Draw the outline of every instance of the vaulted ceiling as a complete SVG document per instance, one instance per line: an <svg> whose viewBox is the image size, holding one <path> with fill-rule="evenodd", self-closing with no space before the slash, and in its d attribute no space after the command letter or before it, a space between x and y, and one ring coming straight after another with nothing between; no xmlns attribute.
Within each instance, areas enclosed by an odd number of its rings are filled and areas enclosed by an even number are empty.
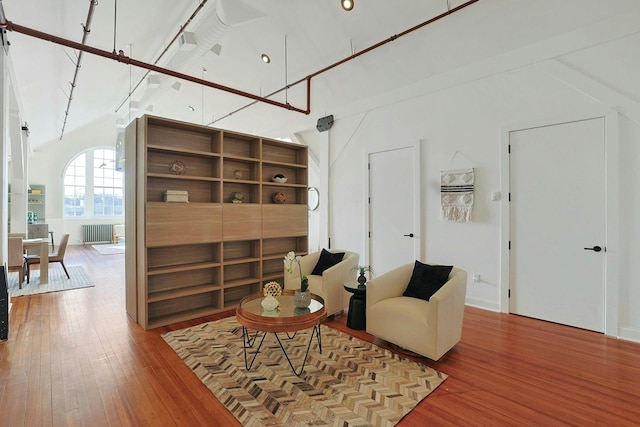
<svg viewBox="0 0 640 427"><path fill-rule="evenodd" d="M303 110L307 108L306 77L311 75L308 115L164 74L89 53L82 54L76 78L79 50L9 29L10 56L16 79L22 117L29 123L32 147L52 141L99 118L111 115L116 126L144 113L271 136L287 136L298 130L313 128L317 119L328 114L346 115L362 103L419 83L453 74L472 64L493 63L494 74L522 64L515 59L525 54L534 62L538 49L547 49L539 58L549 57L548 51L557 46L557 55L567 64L638 102L640 98L640 71L637 0L481 0L320 74L320 70L466 3L458 0L356 0L354 10L345 12L337 0L99 0L92 6L91 0L0 0L8 22L80 44L91 6L93 10L85 44L106 52L122 52L122 56L260 97L276 92L270 99ZM629 24L614 34L605 23L628 15ZM582 54L586 48L600 50L598 57ZM259 56L269 54L271 63L264 63ZM297 81L303 82L280 90Z"/></svg>

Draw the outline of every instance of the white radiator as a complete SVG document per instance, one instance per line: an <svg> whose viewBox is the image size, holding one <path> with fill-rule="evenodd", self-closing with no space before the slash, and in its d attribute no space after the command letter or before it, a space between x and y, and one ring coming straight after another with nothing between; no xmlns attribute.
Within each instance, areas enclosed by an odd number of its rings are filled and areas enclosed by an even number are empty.
<svg viewBox="0 0 640 427"><path fill-rule="evenodd" d="M91 225L82 225L82 240L84 244L103 243L111 243L113 240L113 224L95 224Z"/></svg>

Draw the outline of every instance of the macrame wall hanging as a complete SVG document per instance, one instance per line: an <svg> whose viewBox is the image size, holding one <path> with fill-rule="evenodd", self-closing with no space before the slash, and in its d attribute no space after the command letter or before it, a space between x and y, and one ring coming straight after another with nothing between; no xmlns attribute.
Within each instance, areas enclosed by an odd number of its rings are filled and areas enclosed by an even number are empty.
<svg viewBox="0 0 640 427"><path fill-rule="evenodd" d="M474 168L460 169L441 171L441 219L450 221L461 222L470 222L472 217L472 210L474 199Z"/></svg>

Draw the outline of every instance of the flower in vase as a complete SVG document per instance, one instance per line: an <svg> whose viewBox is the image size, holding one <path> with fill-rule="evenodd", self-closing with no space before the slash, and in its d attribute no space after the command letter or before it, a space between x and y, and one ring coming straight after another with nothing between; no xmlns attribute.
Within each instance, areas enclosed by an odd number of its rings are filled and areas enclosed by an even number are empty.
<svg viewBox="0 0 640 427"><path fill-rule="evenodd" d="M301 256L296 256L294 250L287 253L284 259L284 263L286 268L287 273L293 273L293 269L294 263L297 264L300 275L301 284L300 289L301 292L306 292L308 289L308 279L306 275L302 275L301 264L300 265Z"/></svg>

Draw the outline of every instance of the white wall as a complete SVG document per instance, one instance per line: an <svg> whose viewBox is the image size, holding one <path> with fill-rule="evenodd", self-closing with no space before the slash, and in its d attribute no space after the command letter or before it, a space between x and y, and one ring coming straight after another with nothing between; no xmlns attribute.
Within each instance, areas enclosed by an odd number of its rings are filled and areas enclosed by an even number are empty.
<svg viewBox="0 0 640 427"><path fill-rule="evenodd" d="M595 109L606 111L610 107L552 77L533 64L507 73L503 73L431 92L417 90L418 95L336 121L330 132L330 172L332 229L330 233L334 246L359 252L363 257L366 251L366 236L362 226L366 205L364 162L368 153L402 146L417 140L422 140L423 240L424 261L453 264L471 273L481 273L482 283L468 283L467 303L493 310L500 310L500 229L500 202L489 201L491 191L501 191L506 198L509 188L501 188L501 174L509 172L501 169L501 129L514 123L541 120L553 123L571 113L579 116ZM640 226L636 220L640 215L640 174L636 165L640 163L639 145L640 125L623 117L620 126L620 256L620 303L619 314L620 336L640 341L640 266L637 260L640 254ZM475 202L472 223L443 222L439 218L439 185L440 169L472 167L476 170ZM389 189L389 203L393 202L393 189Z"/></svg>
<svg viewBox="0 0 640 427"><path fill-rule="evenodd" d="M107 218L103 219L85 218L63 219L62 214L63 207L62 180L65 168L70 161L78 154L94 147L115 147L117 131L116 122L116 117L112 115L106 115L87 126L71 132L65 132L63 139L54 141L39 147L34 151L29 161L29 184L35 184L46 185L46 223L55 230L54 238L58 242L63 234L70 233L69 244L81 244L81 225L86 224L111 223L122 223L123 218ZM37 132L37 128L30 131Z"/></svg>

